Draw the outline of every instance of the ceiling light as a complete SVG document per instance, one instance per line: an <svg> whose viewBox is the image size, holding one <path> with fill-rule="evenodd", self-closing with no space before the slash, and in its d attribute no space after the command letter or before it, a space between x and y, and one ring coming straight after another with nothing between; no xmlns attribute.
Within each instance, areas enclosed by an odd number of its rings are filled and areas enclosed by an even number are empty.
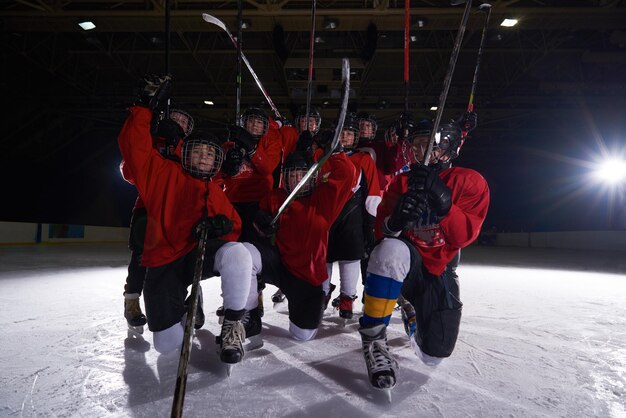
<svg viewBox="0 0 626 418"><path fill-rule="evenodd" d="M93 22L89 21L85 21L78 23L78 24L82 29L86 31L94 29L96 26Z"/></svg>
<svg viewBox="0 0 626 418"><path fill-rule="evenodd" d="M243 19L241 23L241 28L244 29L248 29L252 26L251 21L247 19Z"/></svg>
<svg viewBox="0 0 626 418"><path fill-rule="evenodd" d="M411 27L414 28L424 28L428 22L428 19L424 17L419 16L414 19L412 24Z"/></svg>
<svg viewBox="0 0 626 418"><path fill-rule="evenodd" d="M325 18L323 23L324 29L329 30L333 30L337 28L338 26L338 20L333 18L327 18L329 17Z"/></svg>
<svg viewBox="0 0 626 418"><path fill-rule="evenodd" d="M410 41L412 42L416 42L417 40L417 36L415 35L411 35L410 37Z"/></svg>
<svg viewBox="0 0 626 418"><path fill-rule="evenodd" d="M212 106L213 104L214 106L214 102L210 100L206 100L205 99L204 104Z"/></svg>
<svg viewBox="0 0 626 418"><path fill-rule="evenodd" d="M314 38L314 42L317 44L320 44L325 42L323 38L321 36L317 36Z"/></svg>
<svg viewBox="0 0 626 418"><path fill-rule="evenodd" d="M515 26L518 22L518 19L507 19L505 18L500 25L500 26L507 27L511 27Z"/></svg>
<svg viewBox="0 0 626 418"><path fill-rule="evenodd" d="M436 106L431 106L430 109L431 111L435 111L439 108Z"/></svg>

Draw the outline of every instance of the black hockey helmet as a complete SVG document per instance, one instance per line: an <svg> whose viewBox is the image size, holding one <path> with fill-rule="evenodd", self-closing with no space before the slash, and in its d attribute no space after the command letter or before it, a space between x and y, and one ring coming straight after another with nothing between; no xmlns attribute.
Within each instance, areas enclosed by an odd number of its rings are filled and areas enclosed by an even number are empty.
<svg viewBox="0 0 626 418"><path fill-rule="evenodd" d="M306 130L306 105L303 105L298 108L298 110L295 121L296 128L300 133L304 130ZM318 108L314 106L310 106L309 111L309 121L312 117L315 122L315 128L313 129L309 125L309 131L314 135L319 131L321 124L321 118L320 113Z"/></svg>
<svg viewBox="0 0 626 418"><path fill-rule="evenodd" d="M210 179L220 170L223 159L223 153L222 149L218 144L218 139L212 134L204 133L201 135L189 136L183 143L182 148L182 165L184 170L189 174L194 177L202 179Z"/></svg>
<svg viewBox="0 0 626 418"><path fill-rule="evenodd" d="M282 172L282 181L283 187L287 193L291 193L293 190L313 164L313 162L309 154L305 152L295 151L287 156L283 165ZM313 192L316 182L316 174L310 178L298 192L295 197L309 196Z"/></svg>
<svg viewBox="0 0 626 418"><path fill-rule="evenodd" d="M187 112L181 109L171 109L169 113L170 114L170 118L174 121L183 129L185 138L189 136L193 132L194 124L194 120L192 116Z"/></svg>
<svg viewBox="0 0 626 418"><path fill-rule="evenodd" d="M359 140L359 122L354 113L348 113L345 118L342 130L341 137L341 142L344 150L350 150L355 149L357 145ZM351 140L351 142L347 142Z"/></svg>
<svg viewBox="0 0 626 418"><path fill-rule="evenodd" d="M374 140L377 130L378 125L375 117L373 114L363 111L356 113L356 115L359 125L359 135L361 141L369 141Z"/></svg>
<svg viewBox="0 0 626 418"><path fill-rule="evenodd" d="M249 107L242 113L241 118L241 126L247 130L257 141L261 138L267 133L269 125L269 119L267 113L263 109L256 107ZM256 126L257 121L263 125L261 126ZM249 121L251 123L249 126Z"/></svg>

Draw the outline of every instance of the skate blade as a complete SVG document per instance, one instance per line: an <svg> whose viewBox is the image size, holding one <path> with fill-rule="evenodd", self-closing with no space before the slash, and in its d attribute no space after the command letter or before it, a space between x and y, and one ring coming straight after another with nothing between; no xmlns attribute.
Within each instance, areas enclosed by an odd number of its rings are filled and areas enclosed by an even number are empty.
<svg viewBox="0 0 626 418"><path fill-rule="evenodd" d="M226 372L228 377L230 377L232 372L233 366L235 365L231 364L226 364Z"/></svg>
<svg viewBox="0 0 626 418"><path fill-rule="evenodd" d="M133 332L137 334L143 334L144 330L144 327L142 326L136 326L128 325L128 329Z"/></svg>
<svg viewBox="0 0 626 418"><path fill-rule="evenodd" d="M340 316L339 325L341 328L345 328L347 324L348 320L347 318L341 318Z"/></svg>
<svg viewBox="0 0 626 418"><path fill-rule="evenodd" d="M219 316L218 319L218 324L221 324L219 325L223 324L224 318L224 316Z"/></svg>
<svg viewBox="0 0 626 418"><path fill-rule="evenodd" d="M261 335L255 335L257 336L250 337L245 340L244 348L245 352L253 351L262 347L264 343L262 338Z"/></svg>

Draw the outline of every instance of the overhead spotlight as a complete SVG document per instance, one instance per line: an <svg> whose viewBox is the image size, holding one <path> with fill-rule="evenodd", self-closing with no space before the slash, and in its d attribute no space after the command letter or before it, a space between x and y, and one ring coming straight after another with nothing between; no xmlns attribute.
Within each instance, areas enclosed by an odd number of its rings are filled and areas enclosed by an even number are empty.
<svg viewBox="0 0 626 418"><path fill-rule="evenodd" d="M209 105L210 106L214 105L214 102L210 100L205 100L204 103L205 105Z"/></svg>
<svg viewBox="0 0 626 418"><path fill-rule="evenodd" d="M412 23L411 26L413 28L423 28L427 25L428 21L428 19L424 17L420 16L418 16L414 18Z"/></svg>
<svg viewBox="0 0 626 418"><path fill-rule="evenodd" d="M317 36L314 38L314 42L317 44L320 44L325 42L323 38L321 36Z"/></svg>
<svg viewBox="0 0 626 418"><path fill-rule="evenodd" d="M338 20L333 18L325 17L323 23L324 29L329 30L333 30L337 28L338 26Z"/></svg>
<svg viewBox="0 0 626 418"><path fill-rule="evenodd" d="M518 19L510 19L506 18L501 22L500 26L507 27L511 27L515 26L518 22Z"/></svg>
<svg viewBox="0 0 626 418"><path fill-rule="evenodd" d="M435 111L439 108L436 106L431 106L430 109L431 111Z"/></svg>
<svg viewBox="0 0 626 418"><path fill-rule="evenodd" d="M252 25L251 21L247 19L242 19L241 26L241 28L245 30L245 29L249 29Z"/></svg>
<svg viewBox="0 0 626 418"><path fill-rule="evenodd" d="M418 39L416 35L410 35L410 41L412 42L416 42Z"/></svg>
<svg viewBox="0 0 626 418"><path fill-rule="evenodd" d="M96 28L96 25L91 21L82 21L77 24L84 30L87 31Z"/></svg>

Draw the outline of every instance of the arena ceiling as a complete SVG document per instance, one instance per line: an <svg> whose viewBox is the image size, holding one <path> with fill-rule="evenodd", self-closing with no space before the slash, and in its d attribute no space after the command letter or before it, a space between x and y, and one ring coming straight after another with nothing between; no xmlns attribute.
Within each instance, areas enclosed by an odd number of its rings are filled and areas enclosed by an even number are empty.
<svg viewBox="0 0 626 418"><path fill-rule="evenodd" d="M0 2L0 32L2 47L3 145L4 155L11 170L22 166L24 156L44 164L41 173L66 167L76 179L83 169L106 155L119 155L115 140L141 75L166 71L165 0L20 0ZM494 0L475 99L479 120L477 148L466 147L463 157L473 167L505 173L510 172L511 143L501 139L523 129L526 136L549 131L553 138L559 136L559 129L585 117L586 112L625 114L626 102L626 0ZM405 96L403 43L405 2L400 0L318 0L315 32L321 41L315 44L312 100L327 121L335 119L339 97L341 57L349 57L352 70L350 109L374 112L384 127L404 109ZM235 121L237 52L223 30L202 20L204 12L221 19L235 35L237 31L238 1L171 0L169 68L175 79L173 105L190 111L201 128L224 132L225 124ZM243 51L281 113L287 117L306 100L311 19L311 0L243 0L243 17L250 26L242 34ZM464 8L444 0L411 0L411 27L409 93L410 110L419 115L428 115L430 106L437 104ZM443 118L459 115L467 107L485 15L476 9L483 1L474 1L450 90ZM266 105L251 75L244 67L241 106ZM504 18L518 18L520 23L510 29L499 25ZM96 28L85 32L77 24L85 19L95 22ZM326 29L329 18L336 22L336 29Z"/></svg>

